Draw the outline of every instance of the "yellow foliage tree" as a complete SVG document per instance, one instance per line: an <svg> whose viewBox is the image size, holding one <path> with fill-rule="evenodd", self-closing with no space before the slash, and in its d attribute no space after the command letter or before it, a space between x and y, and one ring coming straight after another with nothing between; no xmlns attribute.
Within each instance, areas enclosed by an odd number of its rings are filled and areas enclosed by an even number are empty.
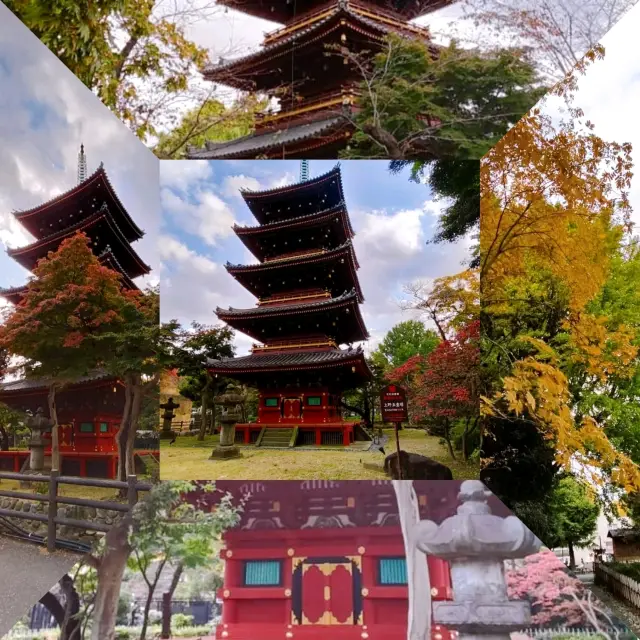
<svg viewBox="0 0 640 640"><path fill-rule="evenodd" d="M594 133L594 127L572 103L578 75L583 74L589 63L605 55L601 47L589 53L570 77L555 87L550 100L564 99L570 118L561 121L544 112L544 104L530 111L481 161L480 275L482 310L488 316L501 314L511 303L507 291L514 291L533 269L549 272L567 289L569 307L562 325L569 338L569 362L581 365L588 374L596 377L605 385L610 376L631 376L638 352L636 332L606 316L590 314L588 307L608 278L612 258L624 251L623 241L631 232L628 192L632 175L631 145L605 141ZM484 415L526 414L555 445L558 462L568 469L575 460L596 480L603 476L593 468L606 469L613 481L629 490L640 490L640 469L608 440L602 428L591 416L577 421L572 410L569 382L554 348L543 341L523 336L531 345L533 354L516 359L495 396L482 398Z"/></svg>

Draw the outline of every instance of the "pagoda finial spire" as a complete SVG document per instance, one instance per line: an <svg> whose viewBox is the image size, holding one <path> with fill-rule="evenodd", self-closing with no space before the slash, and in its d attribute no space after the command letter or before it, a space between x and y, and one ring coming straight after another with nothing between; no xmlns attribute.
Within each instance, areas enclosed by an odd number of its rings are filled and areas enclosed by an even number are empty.
<svg viewBox="0 0 640 640"><path fill-rule="evenodd" d="M82 183L87 177L87 162L83 144L81 144L80 150L78 156L78 170L77 174L78 184Z"/></svg>
<svg viewBox="0 0 640 640"><path fill-rule="evenodd" d="M309 160L303 160L301 161L300 170L300 181L303 182L309 180Z"/></svg>

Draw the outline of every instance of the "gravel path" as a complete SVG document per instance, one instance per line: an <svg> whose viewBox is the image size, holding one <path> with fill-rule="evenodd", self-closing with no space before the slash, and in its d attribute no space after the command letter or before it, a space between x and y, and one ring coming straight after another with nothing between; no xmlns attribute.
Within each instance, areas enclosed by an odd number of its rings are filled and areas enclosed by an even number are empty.
<svg viewBox="0 0 640 640"><path fill-rule="evenodd" d="M76 563L80 556L62 551L50 555L45 548L34 544L26 543L0 536L0 603L0 638L9 631L20 617L27 613L31 606L59 580Z"/></svg>

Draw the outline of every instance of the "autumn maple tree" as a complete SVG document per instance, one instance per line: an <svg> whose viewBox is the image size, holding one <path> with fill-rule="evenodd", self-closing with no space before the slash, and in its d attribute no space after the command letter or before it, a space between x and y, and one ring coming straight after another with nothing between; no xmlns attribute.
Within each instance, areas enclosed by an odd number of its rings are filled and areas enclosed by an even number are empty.
<svg viewBox="0 0 640 640"><path fill-rule="evenodd" d="M637 376L640 329L637 315L623 311L635 294L628 292L625 302L616 306L608 295L604 302L602 293L613 286L614 272L635 259L628 193L632 172L631 145L603 140L573 104L578 77L605 54L600 47L591 51L567 79L554 88L551 99L564 104L569 118L552 117L545 104L535 108L514 127L481 162L480 272L481 276L483 367L486 372L482 406L490 437L495 437L490 426L507 420L515 430L533 425L554 449L557 463L568 469L577 462L583 475L600 484L605 477L628 491L640 488L640 470L631 456L607 431L608 421L600 412L588 410L586 395L593 408L597 403L592 395L604 395ZM483 465L490 467L496 460L487 455Z"/></svg>
<svg viewBox="0 0 640 640"><path fill-rule="evenodd" d="M90 249L86 235L78 234L62 242L58 251L39 261L22 301L15 307L6 309L4 322L0 327L0 344L12 354L26 360L25 367L29 375L47 379L49 383L48 406L52 425L52 455L55 467L59 469L58 430L56 406L56 393L62 386L90 373L107 359L110 346L100 338L121 326L124 320L122 312L127 300L121 290L118 274L101 265Z"/></svg>

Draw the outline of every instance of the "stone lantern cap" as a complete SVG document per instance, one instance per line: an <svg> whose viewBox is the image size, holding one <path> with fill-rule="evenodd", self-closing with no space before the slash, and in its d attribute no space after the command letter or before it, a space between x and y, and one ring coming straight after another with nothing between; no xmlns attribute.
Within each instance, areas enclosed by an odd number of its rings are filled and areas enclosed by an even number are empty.
<svg viewBox="0 0 640 640"><path fill-rule="evenodd" d="M487 560L493 558L502 560L520 558L537 552L541 545L540 541L515 515L503 518L492 514L487 498L492 495L479 480L469 480L462 483L458 497L461 503L455 515L446 519L439 525L432 521L424 520L419 523L416 538L417 545L420 550L448 560L464 558L479 558Z"/></svg>

